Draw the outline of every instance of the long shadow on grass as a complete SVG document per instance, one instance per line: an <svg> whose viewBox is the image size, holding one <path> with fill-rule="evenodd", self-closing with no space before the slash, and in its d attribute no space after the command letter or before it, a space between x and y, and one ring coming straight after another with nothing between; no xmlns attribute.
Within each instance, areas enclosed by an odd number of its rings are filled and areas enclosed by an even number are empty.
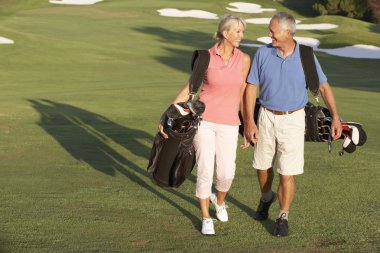
<svg viewBox="0 0 380 253"><path fill-rule="evenodd" d="M159 191L153 186L141 179L140 176L150 177L149 173L111 147L108 143L114 142L125 148L134 154L143 158L147 158L151 150L137 140L145 139L153 142L153 137L149 134L140 130L128 128L111 121L105 117L70 105L59 103L52 101L44 99L40 100L28 100L32 105L34 109L40 113L40 119L37 124L49 134L71 155L77 160L85 162L95 169L105 174L112 176L119 172L126 176L144 189L154 194L176 208L192 221L193 225L199 229L199 218ZM167 192L177 196L196 206L199 204L194 199L172 189L167 190Z"/></svg>
<svg viewBox="0 0 380 253"><path fill-rule="evenodd" d="M98 114L91 112L66 104L64 104L45 99L35 100L29 100L34 109L40 113L40 119L37 124L49 134L71 155L77 160L85 162L95 169L107 175L114 176L118 171L145 189L161 198L180 211L191 220L194 226L199 230L200 226L199 217L194 215L163 194L154 187L142 180L140 176L150 177L149 173L111 147L108 143L113 142L118 144L131 152L137 156L147 159L150 153L150 149L138 141L142 139L153 141L153 136L143 131L122 126ZM231 196L227 196L227 201L244 211L248 216L252 216L254 212L251 208ZM194 199L174 189L167 189L166 192L176 196L198 207L198 202ZM187 179L195 184L196 178L193 174Z"/></svg>
<svg viewBox="0 0 380 253"><path fill-rule="evenodd" d="M234 205L244 212L249 216L253 218L255 215L255 211L248 206L237 199L231 196L232 195L227 195L226 200L227 202L232 204ZM196 177L194 175L190 175L188 178L188 180L192 181L195 185L196 181ZM215 192L215 186L213 183L213 188Z"/></svg>
<svg viewBox="0 0 380 253"><path fill-rule="evenodd" d="M193 30L187 31L180 31L170 30L160 27L140 27L134 29L135 31L156 36L157 41L167 44L163 48L165 51L164 55L155 57L157 61L180 71L185 72L190 74L191 68L190 69L192 54L194 50L203 49L209 49L215 42L212 37L212 34ZM167 46L170 45L176 45L187 45L192 47L192 49L188 50L179 49ZM240 48L245 52L251 55L252 58L255 49ZM245 43L254 43L255 41L244 40Z"/></svg>
<svg viewBox="0 0 380 253"><path fill-rule="evenodd" d="M136 31L142 33L153 35L157 37L157 41L167 44L168 46L170 41L170 45L176 44L179 45L188 45L193 47L193 50L184 50L166 46L164 48L165 52L164 56L157 56L156 59L158 61L173 68L190 74L190 67L192 52L196 49L207 49L214 43L212 38L212 34L202 32L193 30L187 31L180 31L170 30L160 27L139 27L134 29Z"/></svg>

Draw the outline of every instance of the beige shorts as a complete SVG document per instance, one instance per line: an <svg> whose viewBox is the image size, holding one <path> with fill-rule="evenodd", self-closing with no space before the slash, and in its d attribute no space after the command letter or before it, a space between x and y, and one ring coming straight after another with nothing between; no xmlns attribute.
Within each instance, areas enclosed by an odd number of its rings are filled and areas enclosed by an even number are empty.
<svg viewBox="0 0 380 253"><path fill-rule="evenodd" d="M260 170L266 170L277 164L277 172L282 175L297 175L303 173L304 161L304 142L305 120L305 111L302 109L287 115L276 115L263 107L261 107L259 113L258 127L259 133L258 143L254 147L253 167Z"/></svg>

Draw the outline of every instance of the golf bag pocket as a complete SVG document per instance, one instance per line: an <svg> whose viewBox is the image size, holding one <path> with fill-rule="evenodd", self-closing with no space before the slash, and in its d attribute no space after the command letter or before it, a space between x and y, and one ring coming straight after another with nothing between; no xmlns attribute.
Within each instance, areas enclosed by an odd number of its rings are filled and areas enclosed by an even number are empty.
<svg viewBox="0 0 380 253"><path fill-rule="evenodd" d="M151 151L149 162L147 169L148 172L152 174L154 173L157 167L158 162L159 158L159 155L164 145L165 141L164 137L159 133L157 133L155 137Z"/></svg>
<svg viewBox="0 0 380 253"><path fill-rule="evenodd" d="M195 128L185 133L179 133L169 128L165 128L164 131L168 134L169 138L167 139L163 138L161 134L157 132L152 149L147 170L152 176L153 181L162 187L179 187L184 182L191 172L195 164L195 152L193 144L193 139L196 132Z"/></svg>
<svg viewBox="0 0 380 253"><path fill-rule="evenodd" d="M186 179L189 176L193 169L196 161L195 158L195 149L193 145L192 144L189 146L183 147L180 149L172 168L170 172L170 185L173 187L179 187Z"/></svg>
<svg viewBox="0 0 380 253"><path fill-rule="evenodd" d="M324 142L331 141L331 128L330 130L331 122L331 116L329 111L326 107L317 106L309 102L305 108L305 141L310 142Z"/></svg>

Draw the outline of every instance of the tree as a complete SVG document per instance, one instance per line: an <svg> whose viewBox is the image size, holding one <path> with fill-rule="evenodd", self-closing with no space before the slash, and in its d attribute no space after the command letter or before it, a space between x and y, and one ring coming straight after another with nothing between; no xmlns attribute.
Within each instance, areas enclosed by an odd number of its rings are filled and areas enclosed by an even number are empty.
<svg viewBox="0 0 380 253"><path fill-rule="evenodd" d="M322 15L340 15L358 19L360 19L376 23L380 22L380 0L318 0L312 7Z"/></svg>
<svg viewBox="0 0 380 253"><path fill-rule="evenodd" d="M380 23L380 1L378 0L368 0L368 7L367 11L364 16L364 20L375 23Z"/></svg>

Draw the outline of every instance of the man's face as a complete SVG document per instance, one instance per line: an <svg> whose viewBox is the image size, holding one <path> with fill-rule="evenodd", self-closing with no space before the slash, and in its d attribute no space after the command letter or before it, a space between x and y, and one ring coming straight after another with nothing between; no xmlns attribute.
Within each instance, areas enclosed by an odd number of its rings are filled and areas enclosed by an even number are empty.
<svg viewBox="0 0 380 253"><path fill-rule="evenodd" d="M284 46L284 44L288 43L291 38L291 35L289 30L287 29L282 29L279 24L279 21L276 19L272 19L269 25L269 36L272 40L272 45L275 47L280 47Z"/></svg>

